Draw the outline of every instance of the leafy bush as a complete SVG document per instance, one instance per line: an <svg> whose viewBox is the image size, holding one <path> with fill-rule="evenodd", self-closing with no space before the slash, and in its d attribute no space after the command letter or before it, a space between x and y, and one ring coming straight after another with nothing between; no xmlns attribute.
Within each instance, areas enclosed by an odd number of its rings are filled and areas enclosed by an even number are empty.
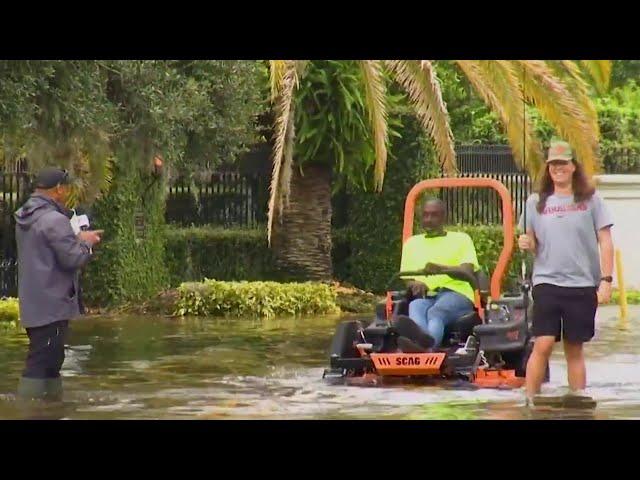
<svg viewBox="0 0 640 480"><path fill-rule="evenodd" d="M634 81L624 86L613 90L606 96L597 99L596 103L602 138L601 145L604 169L610 173L636 173L640 171L640 114L640 87Z"/></svg>
<svg viewBox="0 0 640 480"><path fill-rule="evenodd" d="M339 313L339 309L336 303L336 293L329 285L311 282L299 283L253 282L224 282L213 280L206 280L200 283L184 283L178 288L179 295L175 315L192 315L237 317L255 317L294 316Z"/></svg>
<svg viewBox="0 0 640 480"><path fill-rule="evenodd" d="M0 325L5 326L11 325L16 326L19 320L19 302L17 298L13 298L8 298L0 299Z"/></svg>
<svg viewBox="0 0 640 480"><path fill-rule="evenodd" d="M626 296L627 304L632 305L640 305L640 291L634 290L626 290ZM612 296L610 304L619 304L620 298L620 293L617 289L612 292Z"/></svg>
<svg viewBox="0 0 640 480"><path fill-rule="evenodd" d="M464 226L460 225L449 227L452 230L461 231L467 233L472 239L475 246L479 264L482 270L491 275L494 270L500 255L503 245L503 231L501 226ZM517 236L514 240L514 246L510 264L503 281L503 290L512 290L516 288L517 282L521 277L521 263L523 258L528 258L517 248ZM531 272L531 260L529 257L527 260L527 271Z"/></svg>

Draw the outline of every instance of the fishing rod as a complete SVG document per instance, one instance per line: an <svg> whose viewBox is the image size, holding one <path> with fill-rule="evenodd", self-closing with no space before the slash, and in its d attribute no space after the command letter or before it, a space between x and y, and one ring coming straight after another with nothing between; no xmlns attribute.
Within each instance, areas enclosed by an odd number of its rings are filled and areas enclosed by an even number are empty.
<svg viewBox="0 0 640 480"><path fill-rule="evenodd" d="M521 89L523 112L523 169L525 174L524 179L524 195L523 218L523 233L527 236L527 216L528 190L530 176L526 168L526 102L525 90L526 70L523 62L522 64L522 80ZM521 278L524 296L524 312L525 322L528 326L528 314L530 283L527 280L527 269L526 260L527 256L525 251L521 261Z"/></svg>

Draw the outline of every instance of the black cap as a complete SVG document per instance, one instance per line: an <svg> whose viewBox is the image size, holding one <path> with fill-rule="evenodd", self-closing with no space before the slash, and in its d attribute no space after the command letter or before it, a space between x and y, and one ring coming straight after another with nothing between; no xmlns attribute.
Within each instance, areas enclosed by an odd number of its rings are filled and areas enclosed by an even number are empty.
<svg viewBox="0 0 640 480"><path fill-rule="evenodd" d="M35 182L36 188L49 189L56 187L58 185L67 185L71 183L70 175L66 170L54 167L46 167L38 173Z"/></svg>

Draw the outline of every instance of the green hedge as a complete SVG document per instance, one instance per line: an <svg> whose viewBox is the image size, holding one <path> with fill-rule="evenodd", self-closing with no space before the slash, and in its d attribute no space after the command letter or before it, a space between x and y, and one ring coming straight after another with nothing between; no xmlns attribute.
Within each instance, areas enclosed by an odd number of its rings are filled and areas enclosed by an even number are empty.
<svg viewBox="0 0 640 480"><path fill-rule="evenodd" d="M640 305L640 291L634 290L626 290L626 296L627 304L632 305ZM620 298L620 293L617 289L612 292L612 296L610 304L619 304Z"/></svg>
<svg viewBox="0 0 640 480"><path fill-rule="evenodd" d="M185 281L199 281L209 277L221 280L272 280L277 278L272 252L267 245L266 231L262 229L231 229L227 230L220 228L195 227L182 229L178 228L167 228L166 237L166 264L169 271L170 285L174 287Z"/></svg>
<svg viewBox="0 0 640 480"><path fill-rule="evenodd" d="M257 317L270 318L276 316L295 316L339 313L340 310L336 304L336 293L329 285L311 282L301 283L253 282L225 282L213 280L206 280L200 283L184 283L178 288L179 296L175 315L192 315L238 317Z"/></svg>
<svg viewBox="0 0 640 480"><path fill-rule="evenodd" d="M448 229L466 232L473 240L481 269L490 275L493 273L501 252L503 245L503 231L501 226L452 226ZM517 287L517 283L521 277L521 264L524 257L527 261L527 266L528 272L531 272L531 261L518 249L516 236L514 240L513 252L508 270L503 281L503 290L508 289L512 290Z"/></svg>

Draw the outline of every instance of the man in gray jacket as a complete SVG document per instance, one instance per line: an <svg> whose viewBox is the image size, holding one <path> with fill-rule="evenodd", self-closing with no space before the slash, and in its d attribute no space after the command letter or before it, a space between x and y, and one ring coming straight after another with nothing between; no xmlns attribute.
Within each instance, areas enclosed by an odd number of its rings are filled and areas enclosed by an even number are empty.
<svg viewBox="0 0 640 480"><path fill-rule="evenodd" d="M70 192L70 179L67 171L49 167L42 170L36 178L36 190L27 201L15 214L18 257L18 269L20 320L29 338L29 350L18 391L19 396L31 398L59 398L63 392L60 372L65 356L64 347L68 329L68 321L80 314L78 297L80 269L88 263L92 255L92 247L101 241L101 231L83 231L75 235L70 223L72 213L64 206Z"/></svg>

